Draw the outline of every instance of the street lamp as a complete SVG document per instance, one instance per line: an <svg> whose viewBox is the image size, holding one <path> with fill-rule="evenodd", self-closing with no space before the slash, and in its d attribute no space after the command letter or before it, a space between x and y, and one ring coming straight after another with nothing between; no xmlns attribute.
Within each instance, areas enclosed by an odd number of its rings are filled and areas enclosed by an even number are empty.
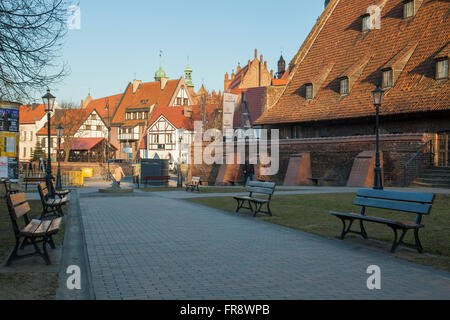
<svg viewBox="0 0 450 320"><path fill-rule="evenodd" d="M52 190L51 186L51 182L53 178L52 176L51 163L50 145L51 137L51 127L50 122L51 114L53 110L56 97L54 96L50 93L50 89L47 89L47 93L42 98L44 105L44 109L47 114L47 118L48 138L48 147L47 152L48 150L46 177L46 183L49 190Z"/></svg>
<svg viewBox="0 0 450 320"><path fill-rule="evenodd" d="M61 156L60 158L61 146L61 138L63 134L64 130L64 128L60 125L58 125L56 129L58 140L58 150L57 154L58 166L56 182L56 189L58 190L62 190L61 175L60 164Z"/></svg>
<svg viewBox="0 0 450 320"><path fill-rule="evenodd" d="M182 155L181 153L181 149L183 138L184 130L182 129L177 129L178 138L179 142L179 158L177 170L178 175L177 186L179 188L183 187L182 186L182 182L181 165L181 159Z"/></svg>
<svg viewBox="0 0 450 320"><path fill-rule="evenodd" d="M110 180L110 171L109 162L110 144L110 132L111 120L109 114L109 99L107 99L105 109L108 113L107 117L108 119L108 124L107 131L108 129L107 146L106 145L107 150L106 154L107 170L108 174L107 175L107 180Z"/></svg>
<svg viewBox="0 0 450 320"><path fill-rule="evenodd" d="M373 103L376 108L376 156L374 172L374 185L373 189L377 189L382 190L383 188L383 184L382 180L380 162L379 139L379 109L382 104L383 97L384 91L377 86L372 92L373 99Z"/></svg>

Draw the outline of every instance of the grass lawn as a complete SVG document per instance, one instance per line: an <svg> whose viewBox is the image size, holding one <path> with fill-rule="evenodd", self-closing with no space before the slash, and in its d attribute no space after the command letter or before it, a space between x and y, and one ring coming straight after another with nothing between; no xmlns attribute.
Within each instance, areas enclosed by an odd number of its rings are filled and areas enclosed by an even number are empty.
<svg viewBox="0 0 450 320"><path fill-rule="evenodd" d="M327 212L331 210L350 212L359 212L359 207L352 204L355 196L352 192L348 194L325 194L303 195L275 195L271 203L271 209L274 217L257 217L268 222L281 225L330 238L339 238L342 227L341 221ZM450 195L437 195L429 216L424 216L423 221L425 227L419 233L425 253L420 255L417 251L399 247L394 255L396 257L450 271ZM380 251L390 255L390 245L393 240L393 232L389 226L371 223L365 223L366 230L370 239L374 239L379 241L356 241L357 235L348 234L345 239L372 248L380 247L380 241L383 241ZM216 208L234 212L236 208L236 204L234 200L227 197L215 197L211 198L205 198L185 199L188 201ZM389 217L404 221L414 221L415 214L394 212L394 214L376 209L368 208L366 213L382 217ZM413 233L409 230L405 238L406 242L414 243ZM238 214L244 213L244 209ZM360 226L356 223L355 227Z"/></svg>
<svg viewBox="0 0 450 320"><path fill-rule="evenodd" d="M245 192L245 188L232 188L210 187L204 187L200 186L200 193L230 193ZM185 191L187 190L183 187L184 188L168 187L148 187L146 188L139 188L139 190L147 192L172 191Z"/></svg>
<svg viewBox="0 0 450 320"><path fill-rule="evenodd" d="M0 273L0 300L41 300L54 299L58 283L58 274L53 272L39 273L12 273ZM0 263L5 262L7 254L13 247L15 243L15 239L7 207L3 196L0 200ZM39 218L42 208L41 202L37 200L29 201L31 211L30 218ZM61 245L63 240L65 226L63 221L62 229L57 235L53 237L56 245ZM67 207L65 207L63 212L67 213Z"/></svg>

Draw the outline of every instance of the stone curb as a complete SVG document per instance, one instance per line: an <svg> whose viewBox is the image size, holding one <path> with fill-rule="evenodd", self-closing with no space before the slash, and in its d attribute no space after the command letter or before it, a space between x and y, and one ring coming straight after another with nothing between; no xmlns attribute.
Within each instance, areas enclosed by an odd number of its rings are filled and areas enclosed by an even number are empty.
<svg viewBox="0 0 450 320"><path fill-rule="evenodd" d="M92 276L89 261L82 218L79 201L79 195L77 190L72 190L70 197L70 201L68 213L66 217L66 228L63 246L63 250L58 278L59 286L56 293L56 300L95 300L95 293L93 287ZM70 275L66 273L68 267L73 265L78 266L81 272L81 290L69 290L66 284L67 280Z"/></svg>

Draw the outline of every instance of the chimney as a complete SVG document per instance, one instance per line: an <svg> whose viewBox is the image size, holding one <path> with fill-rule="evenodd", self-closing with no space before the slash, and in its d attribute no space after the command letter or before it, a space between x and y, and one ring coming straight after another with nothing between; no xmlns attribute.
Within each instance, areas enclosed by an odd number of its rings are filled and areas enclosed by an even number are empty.
<svg viewBox="0 0 450 320"><path fill-rule="evenodd" d="M133 85L133 94L136 93L137 90L142 82L141 80L133 80L132 87Z"/></svg>
<svg viewBox="0 0 450 320"><path fill-rule="evenodd" d="M231 75L231 79L232 81L235 77L234 71Z"/></svg>
<svg viewBox="0 0 450 320"><path fill-rule="evenodd" d="M263 63L263 56L261 53L260 58L260 62Z"/></svg>
<svg viewBox="0 0 450 320"><path fill-rule="evenodd" d="M237 74L241 69L241 68L240 64L238 64L237 69Z"/></svg>
<svg viewBox="0 0 450 320"><path fill-rule="evenodd" d="M255 59L257 59L257 49L255 47Z"/></svg>
<svg viewBox="0 0 450 320"><path fill-rule="evenodd" d="M225 75L225 80L229 80L229 76L227 72Z"/></svg>
<svg viewBox="0 0 450 320"><path fill-rule="evenodd" d="M270 72L271 78L273 78L273 68Z"/></svg>
<svg viewBox="0 0 450 320"><path fill-rule="evenodd" d="M267 70L267 61L264 61L264 65Z"/></svg>
<svg viewBox="0 0 450 320"><path fill-rule="evenodd" d="M164 89L168 81L168 78L166 77L162 77L160 81L161 86L161 90L165 90Z"/></svg>

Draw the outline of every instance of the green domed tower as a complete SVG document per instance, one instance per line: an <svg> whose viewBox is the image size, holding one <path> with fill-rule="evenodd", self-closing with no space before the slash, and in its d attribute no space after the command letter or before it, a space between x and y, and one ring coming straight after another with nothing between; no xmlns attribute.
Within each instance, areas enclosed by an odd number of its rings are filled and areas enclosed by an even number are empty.
<svg viewBox="0 0 450 320"><path fill-rule="evenodd" d="M188 57L188 62L187 66L184 70L185 76L185 82L187 87L194 87L194 85L192 81L192 69L189 65L189 59Z"/></svg>
<svg viewBox="0 0 450 320"><path fill-rule="evenodd" d="M159 81L163 78L166 78L166 74L164 70L162 68L162 51L160 51L160 65L159 69L155 72L155 81Z"/></svg>

